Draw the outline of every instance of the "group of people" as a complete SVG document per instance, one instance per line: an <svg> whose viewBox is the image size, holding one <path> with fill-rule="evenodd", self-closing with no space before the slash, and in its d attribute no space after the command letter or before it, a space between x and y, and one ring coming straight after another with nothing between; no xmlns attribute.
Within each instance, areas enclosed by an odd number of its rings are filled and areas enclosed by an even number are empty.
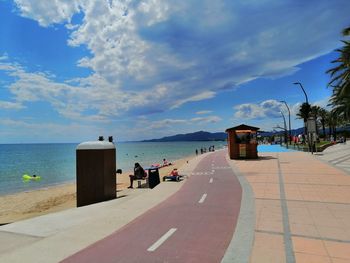
<svg viewBox="0 0 350 263"><path fill-rule="evenodd" d="M210 152L214 152L215 150L215 145L211 145L210 147L209 145L208 151ZM202 154L207 152L207 148L205 147L201 147L200 150L200 154ZM198 149L195 150L196 155L198 155L199 153Z"/></svg>
<svg viewBox="0 0 350 263"><path fill-rule="evenodd" d="M134 168L134 170L133 174L129 175L130 181L130 186L127 188L133 188L133 182L136 180L144 179L148 176L146 171L145 170L139 163L135 163ZM167 179L178 181L183 178L178 173L177 168L174 168L168 176L163 177L163 181L165 181ZM172 163L167 161L164 157L162 166L158 165L151 165L151 167L159 167L159 168L172 165Z"/></svg>

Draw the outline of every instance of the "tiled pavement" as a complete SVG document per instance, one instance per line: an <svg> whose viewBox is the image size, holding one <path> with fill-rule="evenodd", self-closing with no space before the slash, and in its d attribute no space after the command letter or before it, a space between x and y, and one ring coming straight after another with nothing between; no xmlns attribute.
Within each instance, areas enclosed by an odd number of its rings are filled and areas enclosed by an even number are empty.
<svg viewBox="0 0 350 263"><path fill-rule="evenodd" d="M251 254L250 262L304 262L310 263L315 262L319 263L326 262L350 262L350 174L331 166L308 153L296 152L290 153L261 153L259 160L231 160L231 164L237 167L244 177L249 183L254 193L256 214L254 240Z"/></svg>

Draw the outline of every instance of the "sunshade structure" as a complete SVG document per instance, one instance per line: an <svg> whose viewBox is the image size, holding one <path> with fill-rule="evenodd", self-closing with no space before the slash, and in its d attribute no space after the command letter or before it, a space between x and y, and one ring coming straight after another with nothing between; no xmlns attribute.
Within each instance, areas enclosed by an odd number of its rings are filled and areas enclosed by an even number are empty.
<svg viewBox="0 0 350 263"><path fill-rule="evenodd" d="M230 159L253 159L258 158L257 151L257 143L256 136L259 129L258 127L249 126L242 123L241 125L227 129L225 130L228 134L228 151Z"/></svg>

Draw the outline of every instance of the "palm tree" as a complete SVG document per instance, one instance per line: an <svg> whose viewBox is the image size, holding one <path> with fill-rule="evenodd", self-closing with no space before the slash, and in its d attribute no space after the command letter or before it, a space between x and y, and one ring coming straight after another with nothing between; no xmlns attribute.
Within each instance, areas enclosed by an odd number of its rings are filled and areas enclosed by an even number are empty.
<svg viewBox="0 0 350 263"><path fill-rule="evenodd" d="M324 138L326 138L326 133L325 129L327 117L328 111L323 108L320 108L319 111L319 119L322 126L323 134Z"/></svg>
<svg viewBox="0 0 350 263"><path fill-rule="evenodd" d="M331 63L336 63L337 65L333 68L332 68L327 71L331 76L331 80L328 85L332 87L334 88L332 89L340 89L336 93L337 96L341 96L348 95L350 94L350 41L345 41L341 41L345 44L342 48L335 50L340 53L338 58L337 59L332 61Z"/></svg>
<svg viewBox="0 0 350 263"><path fill-rule="evenodd" d="M343 40L344 46L341 48L335 50L339 53L339 57L331 62L337 65L333 68L332 68L327 71L331 76L331 81L327 84L333 88L333 94L331 98L331 104L335 109L337 114L342 116L346 120L350 120L350 116L349 112L350 104L349 106L350 100L350 41ZM343 36L350 36L350 27L343 29Z"/></svg>
<svg viewBox="0 0 350 263"><path fill-rule="evenodd" d="M350 121L350 94L340 95L340 89L341 88L335 87L333 91L333 95L331 96L330 103L333 107L334 111L346 121Z"/></svg>
<svg viewBox="0 0 350 263"><path fill-rule="evenodd" d="M318 119L320 110L322 110L320 109L322 108L317 105L313 105L312 107L311 105L310 114L311 115L315 117L315 119Z"/></svg>
<svg viewBox="0 0 350 263"><path fill-rule="evenodd" d="M350 27L343 29L342 34L345 36L350 36Z"/></svg>
<svg viewBox="0 0 350 263"><path fill-rule="evenodd" d="M300 118L298 119L303 119L304 121L304 133L307 134L307 130L306 125L307 119L309 118L311 110L311 106L310 104L305 102L300 106L299 111L296 115Z"/></svg>

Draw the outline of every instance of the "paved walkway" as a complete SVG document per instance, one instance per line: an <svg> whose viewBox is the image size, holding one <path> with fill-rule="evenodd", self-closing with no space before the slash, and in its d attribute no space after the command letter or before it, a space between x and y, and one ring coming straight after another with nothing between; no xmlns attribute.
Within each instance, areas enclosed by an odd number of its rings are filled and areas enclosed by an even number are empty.
<svg viewBox="0 0 350 263"><path fill-rule="evenodd" d="M44 262L58 262L74 254L117 231L126 228L140 216L149 214L163 201L171 203L172 195L176 192L180 193L188 185L200 199L207 198L196 187L204 191L201 180L194 185L189 184L192 179L206 178L205 188L209 186L214 169L217 179L232 176L232 171L237 176L242 188L242 198L238 220L231 243L224 241L227 250L221 262L296 262L319 263L326 262L341 263L350 262L350 176L345 167L349 159L347 145L336 145L317 156L300 152L274 153L259 153L259 160L227 160L232 170L225 163L221 165L213 163L210 157L205 162L200 161L213 153L202 155L182 169L194 177L181 183L163 183L152 190L138 189L126 197L111 201L31 219L0 227L0 262ZM220 262L219 258L210 258L211 250L202 250L201 262ZM224 179L225 185L229 188L235 185L234 181ZM192 255L182 262L195 261L197 255ZM168 257L166 262L178 262L175 257ZM210 205L206 210L215 212L215 205ZM168 226L169 230L177 228L173 222ZM216 239L217 235L211 234L209 240ZM226 189L227 199L232 199ZM201 237L197 232L192 238ZM137 230L141 234L146 233L141 229ZM238 192L237 188L232 188L232 192ZM211 222L212 227L220 227ZM183 211L184 216L190 211ZM233 218L232 226L236 225ZM217 212L211 214L217 217ZM172 234L175 240L176 232ZM165 262L162 257L159 262ZM211 164L213 169L209 170Z"/></svg>
<svg viewBox="0 0 350 263"><path fill-rule="evenodd" d="M231 164L239 170L254 194L255 206L254 240L251 249L249 262L300 262L311 263L334 262L341 263L350 262L350 174L325 163L327 152L321 157L325 160L321 161L311 154L299 152L291 153L261 153L259 159L246 161L230 160ZM345 150L342 155L338 155L339 160L343 160Z"/></svg>

